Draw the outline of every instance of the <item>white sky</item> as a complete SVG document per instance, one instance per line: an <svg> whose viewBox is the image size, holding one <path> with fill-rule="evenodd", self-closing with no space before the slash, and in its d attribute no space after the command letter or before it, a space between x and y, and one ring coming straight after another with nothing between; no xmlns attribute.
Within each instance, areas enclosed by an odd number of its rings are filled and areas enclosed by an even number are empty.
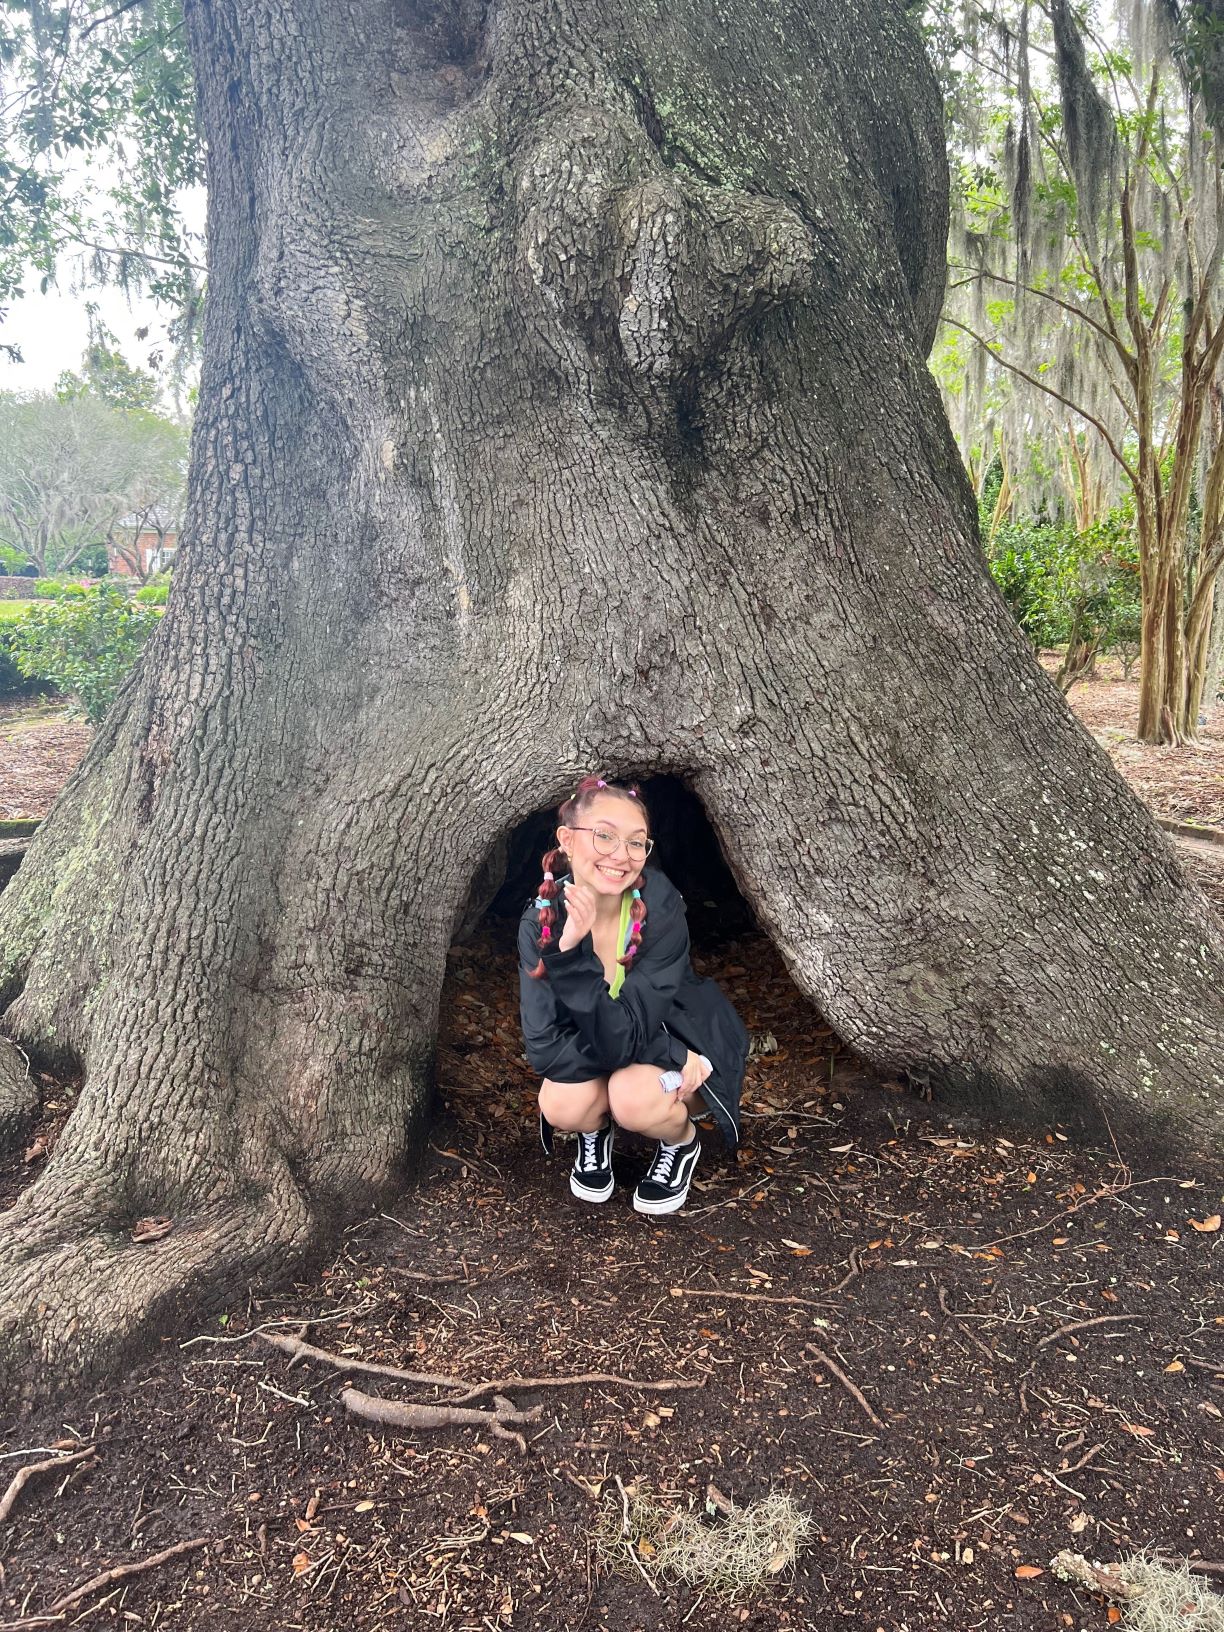
<svg viewBox="0 0 1224 1632"><path fill-rule="evenodd" d="M81 282L80 273L83 256L66 253L61 258L57 283L41 296L36 275L27 282L28 294L11 302L0 326L0 341L19 347L23 361L16 365L0 354L0 391L48 391L64 371L79 369L89 337L88 304L96 305L100 321L112 332L124 357L134 367L149 368L150 353L161 350L164 362L156 372L170 406L170 347L165 330L170 313L160 313L154 303L136 294L129 298L120 288ZM107 190L116 178L105 154L96 153L69 165L66 173L79 179L83 199L96 199L100 213L104 213ZM184 190L176 202L190 232L203 234L206 206L203 186ZM98 226L96 235L102 243L114 242L106 227ZM136 339L136 330L147 326L149 333L143 341Z"/></svg>
<svg viewBox="0 0 1224 1632"><path fill-rule="evenodd" d="M152 303L137 296L131 304L121 290L114 288L95 288L73 292L67 281L62 289L50 288L45 296L35 291L12 303L0 331L0 341L20 347L24 362L15 365L5 356L0 356L0 391L43 391L52 389L61 372L78 369L89 338L86 304L93 301L101 319L114 334L127 361L134 366L148 367L149 353L159 346L166 350L165 321ZM136 330L147 325L150 333L143 342L136 339Z"/></svg>

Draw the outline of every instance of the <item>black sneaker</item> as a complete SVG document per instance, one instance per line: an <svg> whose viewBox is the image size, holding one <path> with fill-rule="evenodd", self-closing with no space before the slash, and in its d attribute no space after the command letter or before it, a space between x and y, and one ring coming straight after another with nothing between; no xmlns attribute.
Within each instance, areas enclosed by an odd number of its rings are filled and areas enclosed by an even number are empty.
<svg viewBox="0 0 1224 1632"><path fill-rule="evenodd" d="M690 1141L681 1145L659 1144L647 1173L635 1190L633 1201L635 1210L649 1214L667 1214L679 1209L686 1200L694 1170L701 1151L700 1139L695 1129Z"/></svg>
<svg viewBox="0 0 1224 1632"><path fill-rule="evenodd" d="M612 1196L614 1188L612 1160L613 1127L610 1119L602 1130L577 1134L578 1149L570 1176L570 1191L578 1198L592 1202L604 1202Z"/></svg>

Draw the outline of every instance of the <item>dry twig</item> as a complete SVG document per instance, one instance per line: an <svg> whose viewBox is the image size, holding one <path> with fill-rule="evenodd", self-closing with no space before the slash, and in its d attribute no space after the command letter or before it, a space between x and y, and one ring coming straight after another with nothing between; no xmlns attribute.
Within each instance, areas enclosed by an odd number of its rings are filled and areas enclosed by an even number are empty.
<svg viewBox="0 0 1224 1632"><path fill-rule="evenodd" d="M78 1464L90 1458L94 1460L88 1465L96 1465L95 1447L91 1444L70 1455L57 1455L19 1469L9 1484L0 1502L0 1524L7 1520L24 1485L37 1474Z"/></svg>
<svg viewBox="0 0 1224 1632"><path fill-rule="evenodd" d="M368 1362L336 1354L307 1343L299 1337L266 1332L260 1334L260 1340L288 1355L292 1360L311 1359L343 1371L379 1376L408 1383L454 1389L468 1387L464 1380L440 1374L414 1372L390 1365Z"/></svg>
<svg viewBox="0 0 1224 1632"><path fill-rule="evenodd" d="M947 1289L941 1286L938 1290L939 1305L945 1316L953 1322L959 1332L977 1346L993 1365L999 1358L993 1350L969 1328L964 1323L950 1305Z"/></svg>
<svg viewBox="0 0 1224 1632"><path fill-rule="evenodd" d="M1075 1463L1060 1471L1067 1474L1073 1474L1082 1470L1099 1454L1105 1449L1104 1444L1095 1444Z"/></svg>
<svg viewBox="0 0 1224 1632"><path fill-rule="evenodd" d="M823 1302L792 1295L771 1295L741 1292L712 1288L673 1287L670 1292L674 1296L680 1296L731 1300L776 1305L809 1307L815 1309L823 1309Z"/></svg>
<svg viewBox="0 0 1224 1632"><path fill-rule="evenodd" d="M1111 1199L1132 1189L1151 1184L1179 1184L1181 1180L1165 1175L1151 1177L1103 1187L1040 1223L1029 1228L998 1237L979 1245L975 1250L982 1251L1039 1233L1090 1205L1102 1200Z"/></svg>
<svg viewBox="0 0 1224 1632"><path fill-rule="evenodd" d="M841 1293L856 1277L862 1273L861 1264L861 1248L851 1248L848 1257L848 1273L825 1295L831 1298Z"/></svg>
<svg viewBox="0 0 1224 1632"><path fill-rule="evenodd" d="M887 1425L876 1413L860 1390L835 1361L814 1344L808 1343L804 1351L827 1369L844 1387L876 1427L884 1429Z"/></svg>
<svg viewBox="0 0 1224 1632"><path fill-rule="evenodd" d="M601 1385L616 1386L645 1391L667 1391L700 1388L708 1381L705 1376L689 1379L640 1380L602 1372L594 1372L560 1377L525 1378L521 1377L507 1378L481 1383L470 1388L449 1403L458 1404L490 1394L504 1393L508 1390L531 1391L542 1388L570 1386Z"/></svg>
<svg viewBox="0 0 1224 1632"><path fill-rule="evenodd" d="M115 1566L94 1577L50 1606L48 1614L54 1616L62 1613L95 1591L114 1582L155 1569L173 1558L211 1544L212 1537L202 1537L178 1543L148 1558L130 1563Z"/></svg>
<svg viewBox="0 0 1224 1632"><path fill-rule="evenodd" d="M1102 1315L1069 1323L1044 1337L1035 1344L1035 1350L1039 1350L1075 1332L1109 1323L1144 1320L1145 1316L1123 1313Z"/></svg>

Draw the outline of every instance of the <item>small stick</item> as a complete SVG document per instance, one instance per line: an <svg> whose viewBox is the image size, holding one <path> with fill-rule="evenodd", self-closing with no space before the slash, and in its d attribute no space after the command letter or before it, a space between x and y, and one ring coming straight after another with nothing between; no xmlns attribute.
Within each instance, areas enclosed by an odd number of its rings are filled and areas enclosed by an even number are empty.
<svg viewBox="0 0 1224 1632"><path fill-rule="evenodd" d="M827 1296L832 1297L839 1294L861 1273L860 1248L851 1248L848 1257L849 1270L840 1282L830 1290Z"/></svg>
<svg viewBox="0 0 1224 1632"><path fill-rule="evenodd" d="M641 1576L654 1595L658 1597L658 1590L645 1572L630 1533L629 1516L629 1502L628 1495L620 1475L615 1476L615 1482L621 1496L623 1509L622 1536L628 1544L630 1555Z"/></svg>
<svg viewBox="0 0 1224 1632"><path fill-rule="evenodd" d="M938 1293L940 1307L945 1316L951 1320L959 1331L979 1348L994 1365L999 1358L992 1349L963 1323L954 1310L950 1307L947 1289L940 1286Z"/></svg>
<svg viewBox="0 0 1224 1632"><path fill-rule="evenodd" d="M202 1537L176 1544L146 1559L113 1567L91 1579L50 1606L48 1613L53 1616L60 1614L100 1588L122 1579L149 1571L178 1556L211 1544L212 1537Z"/></svg>
<svg viewBox="0 0 1224 1632"><path fill-rule="evenodd" d="M24 1485L36 1475L45 1472L67 1467L93 1457L96 1466L95 1447L91 1444L79 1451L68 1455L57 1455L36 1463L30 1464L17 1471L0 1500L0 1524L7 1520Z"/></svg>
<svg viewBox="0 0 1224 1632"><path fill-rule="evenodd" d="M1080 1501L1084 1501L1088 1499L1083 1493L1066 1484L1059 1476L1050 1470L1042 1469L1042 1475L1047 1478Z"/></svg>
<svg viewBox="0 0 1224 1632"><path fill-rule="evenodd" d="M1091 1447L1079 1460L1061 1471L1068 1474L1073 1474L1083 1469L1100 1453L1105 1449L1104 1445L1096 1444Z"/></svg>
<svg viewBox="0 0 1224 1632"><path fill-rule="evenodd" d="M494 1399L494 1411L484 1411L447 1404L430 1405L381 1399L350 1388L342 1391L340 1398L344 1407L355 1415L385 1427L427 1430L460 1425L473 1425L488 1429L497 1437L514 1441L525 1453L526 1443L522 1435L506 1427L507 1423L523 1424L538 1421L545 1409L541 1404L520 1412L509 1399L499 1395Z"/></svg>
<svg viewBox="0 0 1224 1632"><path fill-rule="evenodd" d="M775 1296L717 1289L705 1289L686 1287L676 1287L671 1289L673 1295L717 1299L723 1299L777 1305L809 1307L819 1309L824 1306L822 1302L795 1296Z"/></svg>
<svg viewBox="0 0 1224 1632"><path fill-rule="evenodd" d="M464 1380L444 1375L409 1371L389 1365L367 1362L335 1354L307 1343L300 1338L277 1333L263 1332L259 1334L261 1341L289 1355L291 1360L312 1359L344 1371L380 1376L403 1382L432 1385L445 1388L464 1388L468 1386Z"/></svg>
<svg viewBox="0 0 1224 1632"><path fill-rule="evenodd" d="M1166 1175L1134 1180L1115 1186L1106 1186L1038 1224L979 1244L976 1250L984 1250L1039 1233L1088 1206L1105 1199L1111 1199L1134 1188L1157 1183L1166 1184L1178 1184L1182 1181Z"/></svg>
<svg viewBox="0 0 1224 1632"><path fill-rule="evenodd" d="M1190 1573L1214 1577L1224 1577L1224 1563L1190 1560L1185 1562Z"/></svg>
<svg viewBox="0 0 1224 1632"><path fill-rule="evenodd" d="M517 1377L485 1382L472 1387L448 1403L457 1404L493 1393L504 1393L509 1390L532 1391L540 1388L566 1386L602 1385L617 1386L646 1391L667 1391L702 1387L707 1380L704 1376L694 1379L639 1380L601 1372L559 1377L527 1378Z"/></svg>
<svg viewBox="0 0 1224 1632"><path fill-rule="evenodd" d="M881 1429L886 1427L885 1422L878 1416L859 1389L840 1367L822 1350L813 1344L808 1343L804 1352L814 1357L818 1363L822 1365L841 1383L875 1426Z"/></svg>
<svg viewBox="0 0 1224 1632"><path fill-rule="evenodd" d="M1106 1314L1070 1323L1062 1326L1052 1333L1039 1340L1035 1345L1035 1350L1039 1350L1070 1334L1089 1328L1121 1321L1143 1321L1144 1315L1118 1314Z"/></svg>

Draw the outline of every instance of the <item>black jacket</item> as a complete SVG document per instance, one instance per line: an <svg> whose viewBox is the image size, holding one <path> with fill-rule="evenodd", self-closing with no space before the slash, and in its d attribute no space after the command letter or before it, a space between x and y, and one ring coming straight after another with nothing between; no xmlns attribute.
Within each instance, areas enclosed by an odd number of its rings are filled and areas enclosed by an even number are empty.
<svg viewBox="0 0 1224 1632"><path fill-rule="evenodd" d="M727 1142L738 1143L740 1097L748 1048L747 1032L728 999L711 979L696 976L689 959L689 937L683 897L662 871L647 866L640 886L647 910L640 951L627 971L618 997L613 999L590 935L564 953L557 949L566 918L563 898L553 904L557 915L551 940L541 950L535 901L527 905L519 923L520 1012L528 1060L533 1071L556 1082L581 1082L633 1063L657 1065L663 1071L682 1068L688 1048L707 1055L714 1068L701 1092ZM538 981L530 976L543 950L546 974Z"/></svg>

